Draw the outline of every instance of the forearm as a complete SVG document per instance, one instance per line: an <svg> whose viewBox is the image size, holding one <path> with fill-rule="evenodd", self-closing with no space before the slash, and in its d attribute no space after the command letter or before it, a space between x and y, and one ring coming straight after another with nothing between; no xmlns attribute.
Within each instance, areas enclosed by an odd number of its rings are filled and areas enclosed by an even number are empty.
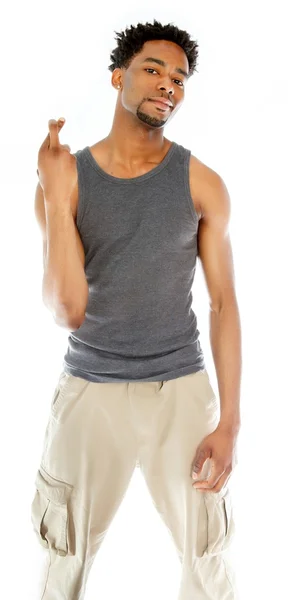
<svg viewBox="0 0 288 600"><path fill-rule="evenodd" d="M240 408L240 395L242 363L241 348L241 329L240 318L237 301L227 303L217 312L211 310L210 317L210 339L212 352L217 376L220 401L220 424L232 430L237 431L240 427L241 423Z"/></svg>
<svg viewBox="0 0 288 600"><path fill-rule="evenodd" d="M88 299L88 286L83 266L79 254L76 240L74 219L71 210L70 205L64 205L59 202L57 205L45 202L46 221L47 243L42 290L43 300L45 304L51 311L56 321L62 322L66 320L66 316L71 317L73 322L81 319L85 315L85 311Z"/></svg>

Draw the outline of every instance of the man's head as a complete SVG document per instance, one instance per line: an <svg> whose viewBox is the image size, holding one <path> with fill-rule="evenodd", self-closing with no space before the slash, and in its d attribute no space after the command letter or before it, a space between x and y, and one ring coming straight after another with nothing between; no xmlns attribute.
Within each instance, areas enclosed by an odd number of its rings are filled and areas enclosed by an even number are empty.
<svg viewBox="0 0 288 600"><path fill-rule="evenodd" d="M108 68L112 73L112 85L117 89L121 90L121 106L134 115L142 122L153 128L163 127L171 116L175 114L184 100L185 88L190 77L196 69L198 54L198 43L190 39L188 33L170 24L164 26L154 20L154 24L139 24L135 27L133 26L121 33L116 33L118 37L117 46L110 55L112 62ZM167 101L173 106L162 107L154 102L155 98Z"/></svg>

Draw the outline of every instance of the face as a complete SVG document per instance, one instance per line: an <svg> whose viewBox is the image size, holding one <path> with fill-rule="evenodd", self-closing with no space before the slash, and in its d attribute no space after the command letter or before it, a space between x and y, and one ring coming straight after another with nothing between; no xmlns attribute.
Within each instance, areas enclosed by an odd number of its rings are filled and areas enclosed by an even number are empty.
<svg viewBox="0 0 288 600"><path fill-rule="evenodd" d="M182 48L173 42L162 40L154 40L145 43L140 53L134 57L128 69L115 69L112 78L112 83L116 86L121 83L121 103L123 108L135 115L139 120L154 129L163 127L179 109L184 99L185 88L188 80L184 73L188 74L189 65L187 57ZM155 99L170 101L172 106L159 104Z"/></svg>

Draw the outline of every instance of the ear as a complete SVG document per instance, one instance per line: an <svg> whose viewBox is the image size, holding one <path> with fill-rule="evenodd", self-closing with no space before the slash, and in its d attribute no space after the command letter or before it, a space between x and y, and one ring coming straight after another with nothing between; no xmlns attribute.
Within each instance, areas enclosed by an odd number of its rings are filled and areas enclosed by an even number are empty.
<svg viewBox="0 0 288 600"><path fill-rule="evenodd" d="M120 68L115 68L112 74L111 80L112 86L116 89L122 89L122 83L121 79L122 77L122 73Z"/></svg>

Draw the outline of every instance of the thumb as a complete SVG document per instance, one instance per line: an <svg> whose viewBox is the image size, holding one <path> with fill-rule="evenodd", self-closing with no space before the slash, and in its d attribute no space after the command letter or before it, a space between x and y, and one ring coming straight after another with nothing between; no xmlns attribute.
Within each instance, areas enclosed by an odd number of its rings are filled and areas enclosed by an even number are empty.
<svg viewBox="0 0 288 600"><path fill-rule="evenodd" d="M196 480L198 476L202 469L207 458L210 458L210 450L206 447L201 447L197 449L195 457L191 467L192 473L192 478Z"/></svg>

